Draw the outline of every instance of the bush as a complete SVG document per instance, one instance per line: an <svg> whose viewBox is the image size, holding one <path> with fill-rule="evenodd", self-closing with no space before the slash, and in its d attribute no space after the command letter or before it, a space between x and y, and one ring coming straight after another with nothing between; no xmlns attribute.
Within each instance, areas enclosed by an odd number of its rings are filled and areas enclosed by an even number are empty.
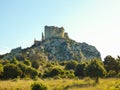
<svg viewBox="0 0 120 90"><path fill-rule="evenodd" d="M62 66L65 66L67 62L68 61L61 61L58 63Z"/></svg>
<svg viewBox="0 0 120 90"><path fill-rule="evenodd" d="M74 75L74 71L73 70L66 70L64 71L64 76L62 75L63 78L74 78L76 76ZM64 76L65 76L65 77Z"/></svg>
<svg viewBox="0 0 120 90"><path fill-rule="evenodd" d="M37 74L39 74L37 70L31 67L27 67L25 71L25 73L27 76L31 76L29 77L33 79L37 76L39 75Z"/></svg>
<svg viewBox="0 0 120 90"><path fill-rule="evenodd" d="M113 77L117 76L116 72L112 70L110 70L107 74L106 78L107 77Z"/></svg>
<svg viewBox="0 0 120 90"><path fill-rule="evenodd" d="M48 62L46 65L47 68L53 67L53 65L52 64Z"/></svg>
<svg viewBox="0 0 120 90"><path fill-rule="evenodd" d="M5 79L11 78L14 79L12 78L17 78L17 77L22 75L22 71L21 70L17 65L11 64L6 64L3 69L4 73L3 74Z"/></svg>
<svg viewBox="0 0 120 90"><path fill-rule="evenodd" d="M63 75L64 73L64 71L60 68L53 68L52 70L48 71L47 70L44 74L44 77L52 77L60 75Z"/></svg>
<svg viewBox="0 0 120 90"><path fill-rule="evenodd" d="M25 64L29 66L31 66L31 64L30 60L25 59L24 61L24 65Z"/></svg>
<svg viewBox="0 0 120 90"><path fill-rule="evenodd" d="M11 60L4 60L1 62L3 66L11 62L9 61Z"/></svg>
<svg viewBox="0 0 120 90"><path fill-rule="evenodd" d="M90 78L95 78L95 83L98 83L99 81L99 77L104 77L102 76L106 75L106 71L103 65L104 64L101 64L99 59L95 59L91 60L91 61L87 66L85 71L87 76L92 77Z"/></svg>
<svg viewBox="0 0 120 90"><path fill-rule="evenodd" d="M33 79L34 78L37 76L38 76L39 73L38 72L35 68L33 68L21 63L20 65L19 63L19 66L21 69L23 73L22 76L25 77L29 77Z"/></svg>
<svg viewBox="0 0 120 90"><path fill-rule="evenodd" d="M1 76L3 71L3 67L1 63L0 65L0 76Z"/></svg>
<svg viewBox="0 0 120 90"><path fill-rule="evenodd" d="M23 73L22 72L22 77L26 77L27 76L26 73L26 69L28 66L22 63L19 63L18 65L20 69L21 69Z"/></svg>
<svg viewBox="0 0 120 90"><path fill-rule="evenodd" d="M117 75L118 78L120 78L120 71Z"/></svg>
<svg viewBox="0 0 120 90"><path fill-rule="evenodd" d="M72 69L74 70L76 67L78 63L77 61L73 60L69 61L66 63L65 69L69 70Z"/></svg>
<svg viewBox="0 0 120 90"><path fill-rule="evenodd" d="M56 76L60 74L64 73L62 69L58 68L56 68L52 69L52 71L50 72L50 76Z"/></svg>
<svg viewBox="0 0 120 90"><path fill-rule="evenodd" d="M85 75L85 69L86 65L81 63L80 65L79 63L75 69L75 73L74 71L75 76L78 76L80 79L82 76L82 79Z"/></svg>
<svg viewBox="0 0 120 90"><path fill-rule="evenodd" d="M32 61L32 67L36 69L40 68L39 67L39 63L36 61Z"/></svg>
<svg viewBox="0 0 120 90"><path fill-rule="evenodd" d="M9 62L13 64L18 64L18 59L17 61L16 57L15 57Z"/></svg>
<svg viewBox="0 0 120 90"><path fill-rule="evenodd" d="M119 60L116 59L109 55L105 57L104 62L105 67L107 71L111 71L110 70L116 71L117 74L120 70L120 64Z"/></svg>
<svg viewBox="0 0 120 90"><path fill-rule="evenodd" d="M35 83L31 85L31 90L47 90L47 86L43 85L45 84L39 83Z"/></svg>

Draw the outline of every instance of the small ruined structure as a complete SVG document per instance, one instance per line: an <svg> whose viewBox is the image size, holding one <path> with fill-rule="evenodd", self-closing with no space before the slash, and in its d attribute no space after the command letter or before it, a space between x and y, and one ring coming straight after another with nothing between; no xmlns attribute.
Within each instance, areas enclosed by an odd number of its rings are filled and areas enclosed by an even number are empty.
<svg viewBox="0 0 120 90"><path fill-rule="evenodd" d="M42 41L46 39L44 39L43 31L42 34Z"/></svg>
<svg viewBox="0 0 120 90"><path fill-rule="evenodd" d="M58 28L60 27L50 26L45 26L44 32L45 34L45 39L49 39L54 37L55 38L68 38L68 33L65 33L65 31L63 27Z"/></svg>
<svg viewBox="0 0 120 90"><path fill-rule="evenodd" d="M39 44L40 41L39 41L34 38L34 43L35 45Z"/></svg>
<svg viewBox="0 0 120 90"><path fill-rule="evenodd" d="M40 41L43 41L47 39L54 38L69 38L68 33L66 33L63 27L58 28L60 27L50 26L45 26L44 29L44 35L42 31L42 40ZM34 40L34 44L39 44L37 43L41 42L35 39Z"/></svg>

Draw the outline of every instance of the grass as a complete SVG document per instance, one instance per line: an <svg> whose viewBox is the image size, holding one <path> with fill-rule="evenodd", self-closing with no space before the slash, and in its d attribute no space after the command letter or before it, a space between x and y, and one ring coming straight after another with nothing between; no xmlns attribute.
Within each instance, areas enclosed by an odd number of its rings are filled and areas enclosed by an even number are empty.
<svg viewBox="0 0 120 90"><path fill-rule="evenodd" d="M49 90L120 90L120 86L119 88L120 83L120 79L116 78L102 79L100 79L100 83L96 85L95 83L94 85L94 81L86 78L84 79L78 80L80 79L53 79L49 78L51 79L43 79L45 80L40 79L36 81L28 79L29 80L16 80L18 79L14 80L0 81L0 90L30 90L30 87L32 83L36 82L40 82L46 85L47 85L48 89ZM119 82L118 86L115 86L118 88L114 89L112 86L116 85L115 84L117 85L116 82Z"/></svg>

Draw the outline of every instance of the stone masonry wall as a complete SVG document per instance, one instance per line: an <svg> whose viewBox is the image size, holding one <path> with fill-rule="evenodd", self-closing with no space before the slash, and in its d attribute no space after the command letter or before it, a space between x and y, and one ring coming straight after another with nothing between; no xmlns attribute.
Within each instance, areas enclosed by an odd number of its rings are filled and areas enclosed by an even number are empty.
<svg viewBox="0 0 120 90"><path fill-rule="evenodd" d="M45 26L45 39L48 39L54 37L64 38L64 28L63 27L59 28L54 26Z"/></svg>

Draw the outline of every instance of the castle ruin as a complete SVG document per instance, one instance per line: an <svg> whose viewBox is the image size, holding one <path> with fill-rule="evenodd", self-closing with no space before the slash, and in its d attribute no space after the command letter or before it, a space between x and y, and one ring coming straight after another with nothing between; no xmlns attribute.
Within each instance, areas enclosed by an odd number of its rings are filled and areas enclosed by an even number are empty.
<svg viewBox="0 0 120 90"><path fill-rule="evenodd" d="M68 38L68 33L65 33L64 28L62 27L58 28L60 27L50 26L45 26L44 31L45 37L44 35L45 39L49 39L54 37L57 38Z"/></svg>
<svg viewBox="0 0 120 90"><path fill-rule="evenodd" d="M60 27L50 26L45 26L44 29L44 35L42 31L42 41L47 39L54 38L69 38L68 35L68 33L66 33L63 27L58 28ZM38 44L40 42L38 40L34 39L34 44Z"/></svg>

